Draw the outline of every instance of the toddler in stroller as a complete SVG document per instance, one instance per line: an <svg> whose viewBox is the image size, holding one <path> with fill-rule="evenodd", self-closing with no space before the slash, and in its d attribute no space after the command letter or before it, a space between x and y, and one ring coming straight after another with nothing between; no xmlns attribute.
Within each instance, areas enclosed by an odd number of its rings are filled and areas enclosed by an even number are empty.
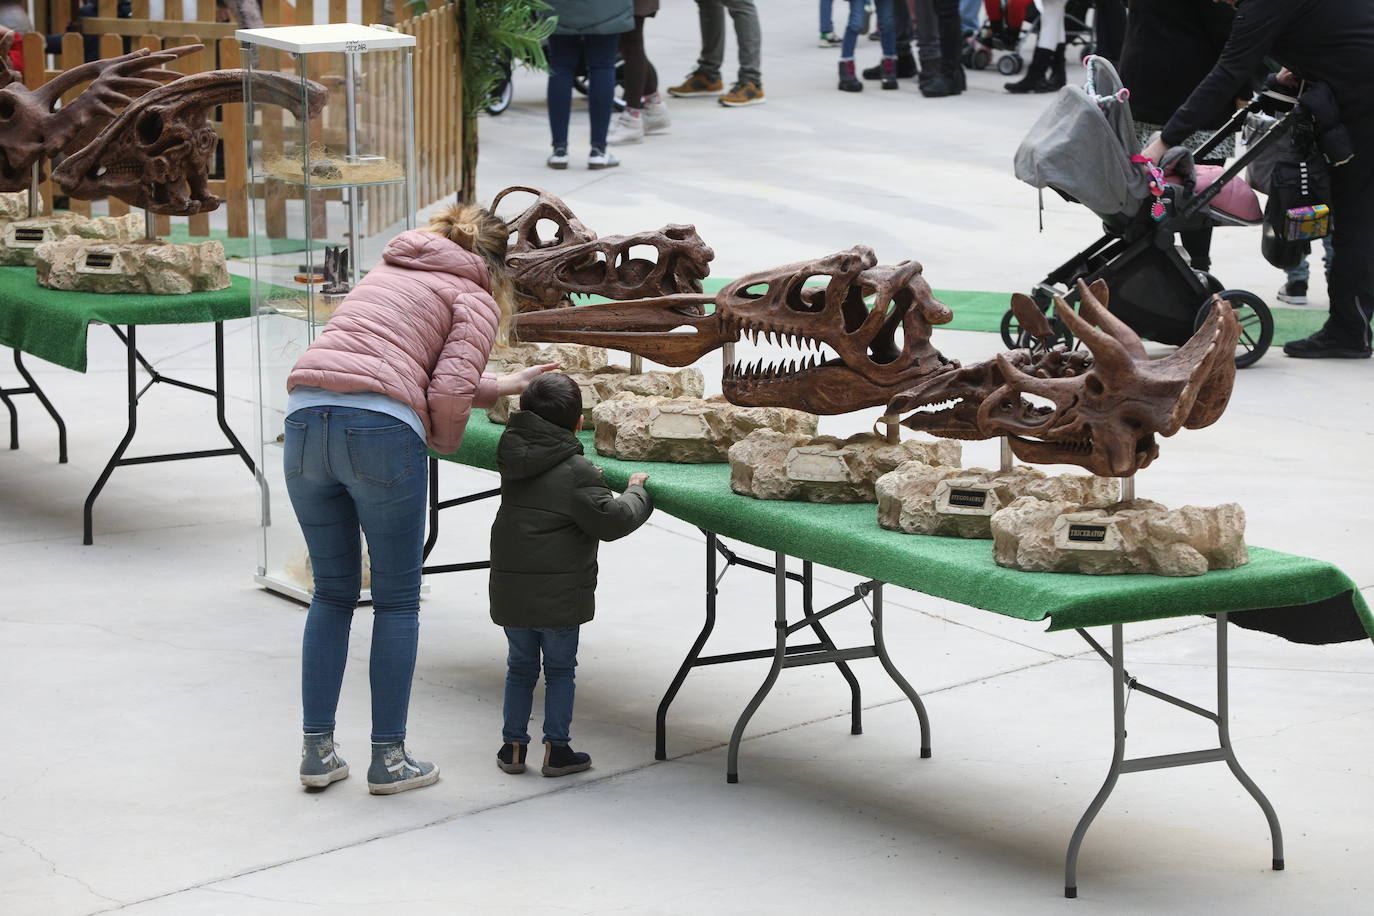
<svg viewBox="0 0 1374 916"><path fill-rule="evenodd" d="M1032 299L1046 311L1057 293L1071 303L1076 300L1076 280L1106 279L1111 291L1110 309L1143 338L1178 346L1187 341L1205 317L1214 292L1231 303L1242 328L1236 356L1237 367L1250 366L1263 355L1273 338L1273 319L1267 304L1251 291L1226 289L1212 274L1194 271L1175 248L1174 234L1204 225L1257 225L1263 218L1256 196L1239 176L1243 168L1289 127L1285 119L1228 168L1193 166L1193 155L1204 155L1242 124L1250 109L1244 109L1197 151L1176 151L1158 167L1138 157L1127 93L1111 64L1101 57L1089 57L1087 86L1065 88L1032 128L1015 155L1015 176L1035 187L1051 189L1068 200L1084 204L1104 221L1104 235L1053 270L1034 289ZM1003 317L1002 336L1009 347L1028 345L1011 311Z"/></svg>

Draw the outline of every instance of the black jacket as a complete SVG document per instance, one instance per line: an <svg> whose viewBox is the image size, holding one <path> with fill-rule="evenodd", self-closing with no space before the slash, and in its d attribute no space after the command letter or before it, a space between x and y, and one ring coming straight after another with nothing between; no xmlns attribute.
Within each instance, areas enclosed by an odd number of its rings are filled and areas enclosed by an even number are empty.
<svg viewBox="0 0 1374 916"><path fill-rule="evenodd" d="M652 512L652 501L643 486L631 486L618 499L602 481L599 470L584 457L582 444L573 433L527 411L514 413L498 444L497 461L502 480L501 505L491 531L490 613L495 624L516 627L568 627L584 623L594 618L598 543L626 536L644 523Z"/></svg>
<svg viewBox="0 0 1374 916"><path fill-rule="evenodd" d="M1135 120L1163 125L1208 74L1217 62L1230 34L1234 11L1228 4L1204 0L1131 0L1120 66L1121 81L1130 91L1130 106ZM1204 126L1208 128L1218 128L1229 114L1223 113Z"/></svg>
<svg viewBox="0 0 1374 916"><path fill-rule="evenodd" d="M1327 83L1335 94L1345 123L1353 129L1374 120L1374 3L1369 0L1244 0L1237 7L1230 37L1217 64L1163 129L1163 140L1173 146L1234 110L1232 100L1239 95L1264 57L1270 56L1302 78ZM1167 56L1157 66L1171 66Z"/></svg>

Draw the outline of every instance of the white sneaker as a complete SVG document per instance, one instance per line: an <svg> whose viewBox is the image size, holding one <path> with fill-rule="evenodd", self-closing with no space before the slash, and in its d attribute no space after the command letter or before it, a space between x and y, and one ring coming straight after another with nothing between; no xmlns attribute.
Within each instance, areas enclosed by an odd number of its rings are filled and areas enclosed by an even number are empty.
<svg viewBox="0 0 1374 916"><path fill-rule="evenodd" d="M552 169L562 170L568 168L569 158L566 148L556 147L546 161L547 166Z"/></svg>
<svg viewBox="0 0 1374 916"><path fill-rule="evenodd" d="M588 160L588 168L592 170L597 170L616 167L620 164L620 160L611 152L593 149L590 154Z"/></svg>
<svg viewBox="0 0 1374 916"><path fill-rule="evenodd" d="M668 114L666 103L658 92L650 96L645 97L643 101L643 122L645 134L667 133L671 124L671 119Z"/></svg>
<svg viewBox="0 0 1374 916"><path fill-rule="evenodd" d="M615 117L610 126L607 141L609 145L619 145L640 142L645 134L645 125L641 110L626 108Z"/></svg>

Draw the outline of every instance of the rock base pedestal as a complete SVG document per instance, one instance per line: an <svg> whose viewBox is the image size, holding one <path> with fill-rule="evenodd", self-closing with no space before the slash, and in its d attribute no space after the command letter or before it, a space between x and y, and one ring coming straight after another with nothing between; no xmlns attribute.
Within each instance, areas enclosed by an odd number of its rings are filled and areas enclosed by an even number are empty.
<svg viewBox="0 0 1374 916"><path fill-rule="evenodd" d="M29 218L28 195L27 190L17 192L0 192L0 221L9 221ZM37 212L42 212L43 202L40 194L37 202L38 208ZM4 226L0 226L2 232Z"/></svg>
<svg viewBox="0 0 1374 916"><path fill-rule="evenodd" d="M878 520L882 527L911 534L984 538L993 538L991 520L997 511L1023 496L1068 503L1080 507L1105 507L1119 500L1119 483L1114 479L1083 475L1049 476L1037 469L1020 466L1006 472L978 468L932 467L926 464L912 463L898 468L877 481Z"/></svg>
<svg viewBox="0 0 1374 916"><path fill-rule="evenodd" d="M886 438L870 433L861 433L843 440L829 436L788 435L771 430L758 430L728 450L733 492L760 499L801 501L821 503L875 503L875 484L879 478L908 462L957 466L961 459L961 445L951 440L888 442Z"/></svg>
<svg viewBox="0 0 1374 916"><path fill-rule="evenodd" d="M114 294L182 295L186 293L224 289L230 285L223 246L219 241L179 244L148 240L124 243L92 242L78 237L70 237L43 244L35 249L39 285L54 289Z"/></svg>
<svg viewBox="0 0 1374 916"><path fill-rule="evenodd" d="M719 395L708 399L691 398L642 397L622 392L594 407L595 445L598 454L623 460L683 463L714 463L726 461L729 448L757 430L770 429L792 436L813 437L819 420L814 415L786 408L768 407L741 407L730 404Z"/></svg>
<svg viewBox="0 0 1374 916"><path fill-rule="evenodd" d="M582 394L584 429L595 429L594 407L622 392L639 396L677 398L701 398L704 394L704 379L699 369L687 368L675 371L651 371L632 374L627 366L603 366L590 371L565 371L579 385ZM504 425L519 406L519 396L504 396L487 412L491 422Z"/></svg>
<svg viewBox="0 0 1374 916"><path fill-rule="evenodd" d="M1032 572L1066 572L1097 575L1120 574L1151 574L1165 576L1197 576L1213 569L1231 569L1249 562L1244 538L1245 518L1242 507L1233 503L1212 507L1185 506L1176 510L1142 498L1104 508L1084 508L1068 502L1020 498L991 517L995 561L1002 566Z"/></svg>
<svg viewBox="0 0 1374 916"><path fill-rule="evenodd" d="M55 215L18 219L0 224L0 266L33 266L37 264L37 250L39 246L67 239L89 242L135 242L145 235L145 221L143 215L137 212L118 217L90 217L64 212ZM23 194L24 200L22 213L27 213L27 195Z"/></svg>

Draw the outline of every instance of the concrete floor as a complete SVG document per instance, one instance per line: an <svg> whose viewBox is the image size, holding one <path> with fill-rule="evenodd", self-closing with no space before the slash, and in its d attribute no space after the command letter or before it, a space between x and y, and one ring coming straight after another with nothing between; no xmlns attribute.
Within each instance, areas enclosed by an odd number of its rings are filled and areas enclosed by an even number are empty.
<svg viewBox="0 0 1374 916"><path fill-rule="evenodd" d="M119 470L97 507L95 546L80 546L80 503L123 429L122 356L110 332L94 327L86 376L30 361L71 426L71 463L58 466L51 427L25 404L20 451L0 451L0 733L0 914L286 914L320 912L734 913L898 911L924 913L1367 913L1374 799L1368 780L1374 741L1374 653L1368 643L1312 648L1233 628L1232 731L1240 758L1277 807L1286 833L1288 870L1272 873L1263 816L1220 766L1127 776L1088 835L1080 863L1080 900L1061 899L1064 844L1104 774L1111 749L1108 670L1075 637L892 588L887 618L893 656L925 698L934 726L934 758L918 760L915 716L877 666L860 664L866 734L850 736L844 682L821 666L787 671L748 729L738 786L725 785L723 741L765 670L758 662L695 671L672 710L668 762L653 761L653 711L701 622L702 537L663 514L636 536L602 549L601 614L585 631L574 739L597 760L590 773L557 781L496 770L504 642L486 617L481 574L432 578L411 716L412 746L445 772L437 787L389 798L368 797L361 772L321 794L303 793L295 780L300 608L254 587L256 490L244 469L229 458ZM726 276L868 242L885 261L915 256L941 288L1021 289L1091 236L1096 224L1083 211L1052 201L1037 235L1035 193L1010 177L1010 153L1046 99L1008 97L995 73L971 73L971 91L959 100L921 100L912 87L851 97L834 91L834 53L815 48L810 8L764 0L766 106L729 112L709 101L673 102L674 133L621 151L625 164L612 173L546 172L542 81L523 74L511 112L482 122L484 196L510 183L541 184L565 196L588 225L606 234L692 221L716 251L715 274ZM1139 493L1173 504L1237 500L1247 509L1251 542L1336 561L1366 590L1374 581L1367 528L1371 364L1290 361L1275 353L1240 375L1230 410L1217 426L1164 441L1161 461L1140 476ZM1128 666L1142 680L1209 706L1213 687L1211 623L1184 619L1128 627ZM158 389L146 400L134 453L216 444L216 429L198 396ZM725 579L713 652L770 644L769 578L738 570ZM1142 696L1130 704L1131 754L1169 753L1208 745L1206 723ZM211 379L208 328L149 328L139 338L161 370L205 383ZM366 624L359 622L341 710L342 753L359 769L367 763ZM692 5L673 4L651 23L650 47L666 81L689 69L694 50ZM1253 231L1217 233L1217 273L1269 296L1282 278L1260 261ZM249 327L229 326L230 423L249 441L251 384ZM482 555L491 505L452 515L440 548L447 560ZM977 360L999 348L992 335L940 331L936 342L948 355ZM442 490L454 495L492 485L490 474L446 466ZM841 596L855 578L820 569L819 601ZM865 619L837 614L832 631L843 644L864 638ZM871 417L827 418L827 431L854 432ZM997 460L986 442L966 449L968 464ZM877 60L876 45L862 44L860 65Z"/></svg>

